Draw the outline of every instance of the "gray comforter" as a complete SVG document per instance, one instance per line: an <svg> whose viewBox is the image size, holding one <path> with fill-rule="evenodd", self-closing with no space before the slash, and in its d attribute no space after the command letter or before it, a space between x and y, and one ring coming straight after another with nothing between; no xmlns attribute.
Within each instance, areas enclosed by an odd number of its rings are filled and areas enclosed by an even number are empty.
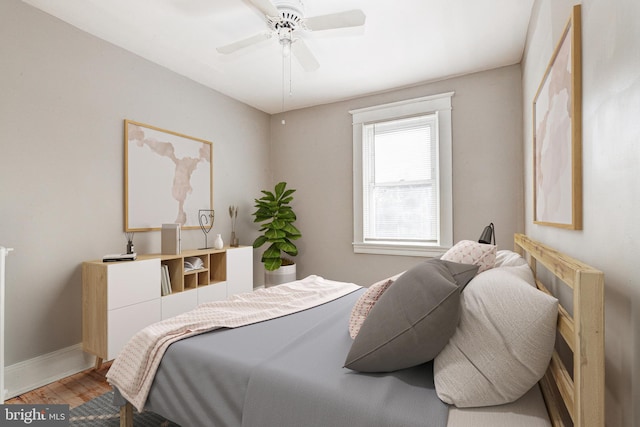
<svg viewBox="0 0 640 427"><path fill-rule="evenodd" d="M348 322L352 306L364 290L360 290L326 304L295 314L235 329L217 330L174 343L167 350L158 370L145 407L183 426L284 427L359 427L446 426L449 408L435 396L432 363L388 374L360 374L342 367L352 341L348 333Z"/></svg>

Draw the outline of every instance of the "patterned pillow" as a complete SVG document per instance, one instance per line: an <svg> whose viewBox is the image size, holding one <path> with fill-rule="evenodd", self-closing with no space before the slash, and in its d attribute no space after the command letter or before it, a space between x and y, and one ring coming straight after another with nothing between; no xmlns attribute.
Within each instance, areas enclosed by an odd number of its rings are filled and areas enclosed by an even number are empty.
<svg viewBox="0 0 640 427"><path fill-rule="evenodd" d="M493 267L495 263L497 248L495 245L483 244L477 242L466 240L462 240L455 245L444 254L441 259L453 262L467 264L471 264L479 266L478 274Z"/></svg>
<svg viewBox="0 0 640 427"><path fill-rule="evenodd" d="M394 283L394 279L386 279L370 286L364 294L357 301L352 310L349 323L349 333L352 339L354 340L370 311L385 291Z"/></svg>

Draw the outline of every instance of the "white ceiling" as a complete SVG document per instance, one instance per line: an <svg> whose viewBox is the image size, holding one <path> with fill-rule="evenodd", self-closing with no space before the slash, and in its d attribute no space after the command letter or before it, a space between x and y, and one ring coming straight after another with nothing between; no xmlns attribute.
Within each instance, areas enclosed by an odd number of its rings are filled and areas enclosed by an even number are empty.
<svg viewBox="0 0 640 427"><path fill-rule="evenodd" d="M302 33L301 37L321 64L317 71L305 72L294 58L291 63L292 97L288 93L287 77L283 109L283 88L281 47L275 38L228 55L219 54L215 48L249 37L267 29L264 17L248 0L22 0L85 31L265 112L272 113L331 102L419 83L518 63L522 56L533 0L303 0L306 18L360 8L366 16L365 27Z"/></svg>

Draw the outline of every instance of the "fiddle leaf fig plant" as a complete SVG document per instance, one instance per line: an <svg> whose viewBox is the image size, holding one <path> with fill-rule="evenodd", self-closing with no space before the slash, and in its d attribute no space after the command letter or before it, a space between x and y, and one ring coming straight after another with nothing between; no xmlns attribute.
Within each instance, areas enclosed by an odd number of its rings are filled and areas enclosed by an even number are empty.
<svg viewBox="0 0 640 427"><path fill-rule="evenodd" d="M286 259L284 255L295 256L299 253L293 241L301 238L301 233L293 224L297 217L289 204L293 199L292 194L297 190L293 189L286 189L286 182L280 182L275 187L274 192L262 190L263 196L255 201L257 210L253 213L255 223L261 223L261 234L253 243L253 248L258 248L268 243L268 247L263 254L261 260L264 264L266 270L273 271L284 265L293 264L293 261Z"/></svg>

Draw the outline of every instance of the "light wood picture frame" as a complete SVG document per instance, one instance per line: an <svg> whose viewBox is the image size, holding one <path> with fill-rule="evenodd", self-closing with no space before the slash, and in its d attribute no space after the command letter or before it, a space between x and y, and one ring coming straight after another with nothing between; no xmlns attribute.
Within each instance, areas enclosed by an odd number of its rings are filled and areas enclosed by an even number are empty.
<svg viewBox="0 0 640 427"><path fill-rule="evenodd" d="M213 209L213 143L202 139L192 137L153 126L125 119L124 124L124 226L125 232L135 232L161 230L162 224L175 223L180 224L182 229L199 229L198 214L199 209Z"/></svg>
<svg viewBox="0 0 640 427"><path fill-rule="evenodd" d="M581 13L580 4L572 7L572 12L553 54L533 102L533 185L534 203L533 222L537 224L576 230L582 230L582 107L581 32Z"/></svg>

